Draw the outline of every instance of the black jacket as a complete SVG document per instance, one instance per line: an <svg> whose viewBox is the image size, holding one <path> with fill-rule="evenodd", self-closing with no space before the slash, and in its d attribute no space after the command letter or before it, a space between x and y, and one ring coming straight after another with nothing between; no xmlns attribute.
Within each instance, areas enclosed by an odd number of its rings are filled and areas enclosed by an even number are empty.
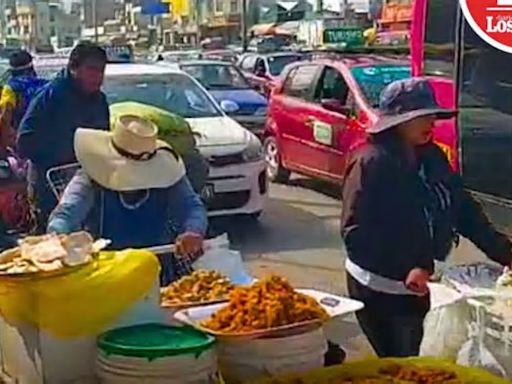
<svg viewBox="0 0 512 384"><path fill-rule="evenodd" d="M434 259L445 259L450 251L457 233L469 239L492 259L504 265L509 265L512 260L512 245L506 237L496 232L484 214L480 206L464 188L460 177L452 171L444 154L434 143L418 149L416 166L410 166L404 149L393 140L382 140L366 144L349 162L343 188L343 204L341 224L342 234L351 260L362 268L385 277L403 281L411 269L419 267L432 271Z"/></svg>

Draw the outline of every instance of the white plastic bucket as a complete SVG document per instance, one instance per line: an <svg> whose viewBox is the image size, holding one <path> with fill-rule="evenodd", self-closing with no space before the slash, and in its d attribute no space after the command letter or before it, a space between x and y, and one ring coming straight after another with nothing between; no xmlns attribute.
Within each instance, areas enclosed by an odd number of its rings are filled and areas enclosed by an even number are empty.
<svg viewBox="0 0 512 384"><path fill-rule="evenodd" d="M302 334L287 337L238 341L220 341L218 345L219 363L222 374L226 381L232 383L243 382L265 376L272 376L277 374L298 373L322 367L324 363L324 356L327 351L327 342L322 328Z"/></svg>
<svg viewBox="0 0 512 384"><path fill-rule="evenodd" d="M98 351L96 365L96 370L99 381L103 384L128 384L132 383L161 384L208 384L216 382L218 372L215 339L191 328L169 326L162 324L145 324L139 326L120 328L106 332L98 338Z"/></svg>
<svg viewBox="0 0 512 384"><path fill-rule="evenodd" d="M97 361L97 374L101 384L137 384L141 383L150 384L207 384L217 382L217 362L215 349L213 348L202 353L198 356L191 354L161 358L151 360L139 358L99 354Z"/></svg>

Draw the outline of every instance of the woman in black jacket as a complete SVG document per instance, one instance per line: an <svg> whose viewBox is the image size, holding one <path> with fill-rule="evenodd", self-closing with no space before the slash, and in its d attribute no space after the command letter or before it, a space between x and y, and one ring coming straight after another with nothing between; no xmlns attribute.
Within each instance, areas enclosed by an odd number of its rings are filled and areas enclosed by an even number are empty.
<svg viewBox="0 0 512 384"><path fill-rule="evenodd" d="M440 109L436 102L430 86L425 79L413 78L390 84L381 94L380 109L383 116L370 130L370 142L357 152L349 164L343 187L342 233L348 253L346 268L350 296L365 303L365 308L357 314L359 323L378 355L382 357L393 356L397 357L417 355L423 334L423 321L430 304L428 282L434 268L434 259L445 260L459 234L469 239L492 259L504 265L510 265L512 258L512 246L507 238L495 231L478 204L464 188L460 176L452 171L444 153L432 141L432 131L435 120L453 118L457 112Z"/></svg>

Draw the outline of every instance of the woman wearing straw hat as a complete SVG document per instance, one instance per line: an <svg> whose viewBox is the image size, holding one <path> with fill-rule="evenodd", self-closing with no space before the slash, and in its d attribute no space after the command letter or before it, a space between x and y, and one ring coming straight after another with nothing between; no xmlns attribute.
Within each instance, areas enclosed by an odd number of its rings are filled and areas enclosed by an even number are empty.
<svg viewBox="0 0 512 384"><path fill-rule="evenodd" d="M82 169L75 175L67 187L59 204L50 217L47 231L58 233L70 233L85 227L96 236L112 240L112 249L122 249L128 247L147 247L175 242L177 256L197 257L201 252L205 233L207 229L207 218L204 206L187 179L182 161L168 145L157 139L157 127L150 121L131 115L124 115L119 118L112 132L79 128L75 135L75 152ZM162 285L169 283L175 275L171 264L163 263ZM175 240L170 238L169 226L171 220L180 233ZM162 257L161 261L170 259Z"/></svg>
<svg viewBox="0 0 512 384"><path fill-rule="evenodd" d="M445 260L459 234L469 239L493 260L504 265L510 265L512 258L512 247L506 237L496 232L470 194L464 190L461 178L452 171L444 154L432 141L432 131L435 120L453 118L457 112L441 109L436 103L430 86L425 79L412 78L391 83L383 92L380 101L381 120L369 129L370 137L369 143L359 151L349 163L343 189L342 233L348 252L346 263L348 289L351 296L364 302L365 308L357 314L359 323L378 355L382 357L396 357L417 355L423 334L423 321L430 304L428 282L434 268L434 259Z"/></svg>

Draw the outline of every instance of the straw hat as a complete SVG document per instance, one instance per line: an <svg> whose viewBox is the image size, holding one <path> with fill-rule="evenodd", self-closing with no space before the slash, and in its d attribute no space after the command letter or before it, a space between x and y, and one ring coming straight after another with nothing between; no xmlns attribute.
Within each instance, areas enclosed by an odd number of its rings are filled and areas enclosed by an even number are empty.
<svg viewBox="0 0 512 384"><path fill-rule="evenodd" d="M75 132L75 152L78 160L85 172L98 184L108 189L118 191L131 191L143 189L166 188L176 184L185 174L185 169L183 163L169 145L157 139L158 130L156 125L145 119L131 115L126 115L118 117L113 131L108 131L80 128Z"/></svg>

